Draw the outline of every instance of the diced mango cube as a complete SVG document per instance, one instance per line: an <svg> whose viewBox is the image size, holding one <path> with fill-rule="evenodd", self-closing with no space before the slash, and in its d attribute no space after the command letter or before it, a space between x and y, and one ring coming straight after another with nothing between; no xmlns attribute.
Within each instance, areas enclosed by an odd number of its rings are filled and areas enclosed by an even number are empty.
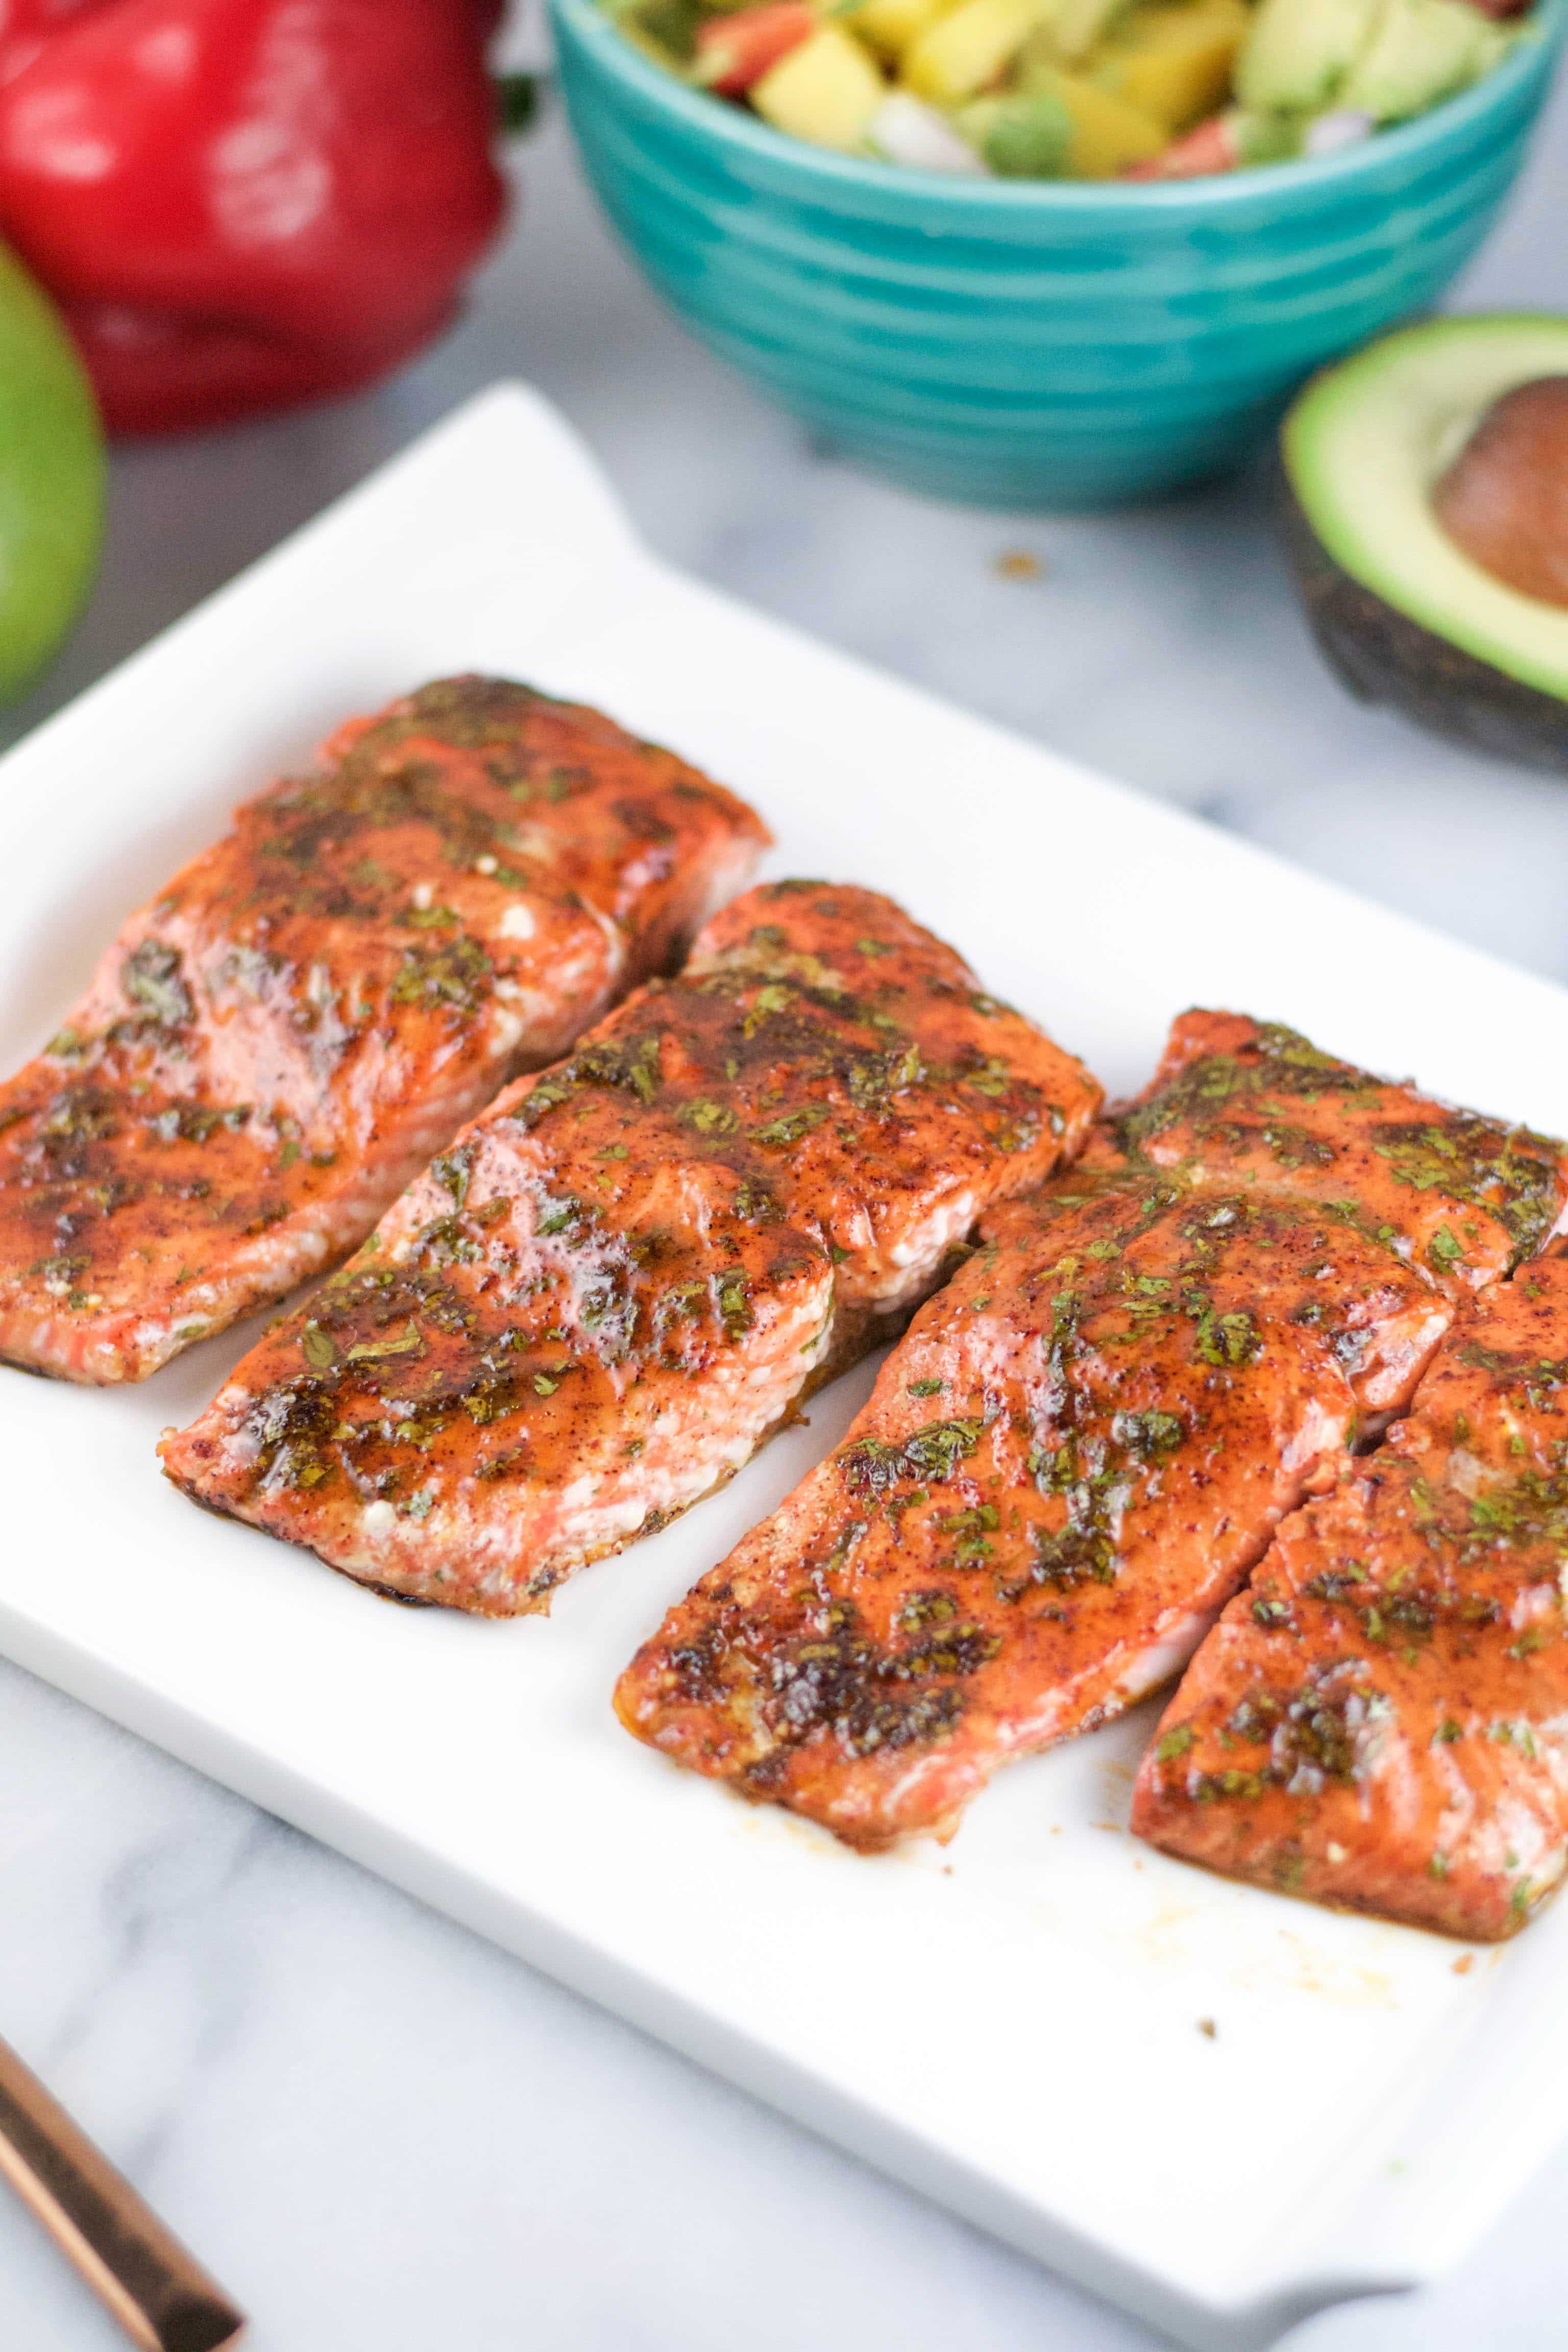
<svg viewBox="0 0 1568 2352"><path fill-rule="evenodd" d="M1165 127L1152 117L1084 77L1033 61L1026 79L1029 89L1052 92L1060 98L1072 120L1074 135L1067 161L1067 174L1079 179L1110 179L1161 152L1169 142Z"/></svg>
<svg viewBox="0 0 1568 2352"><path fill-rule="evenodd" d="M842 20L848 28L886 59L896 64L919 37L954 4L954 0L863 0L861 5L849 11Z"/></svg>
<svg viewBox="0 0 1568 2352"><path fill-rule="evenodd" d="M788 54L751 89L751 100L757 112L780 131L827 148L852 151L862 145L869 121L887 96L887 83L867 48L838 24L827 24Z"/></svg>
<svg viewBox="0 0 1568 2352"><path fill-rule="evenodd" d="M1159 122L1173 136L1223 106L1230 96L1235 59L1252 20L1245 0L1151 1L1135 8L1090 55L1084 68L1093 79Z"/></svg>
<svg viewBox="0 0 1568 2352"><path fill-rule="evenodd" d="M1070 65L1084 58L1127 11L1131 0L1054 0L1047 21L1054 47L1060 58Z"/></svg>
<svg viewBox="0 0 1568 2352"><path fill-rule="evenodd" d="M1006 68L1041 19L1042 0L962 0L962 4L937 20L913 45L903 59L902 79L920 96L948 107L959 104L990 84Z"/></svg>

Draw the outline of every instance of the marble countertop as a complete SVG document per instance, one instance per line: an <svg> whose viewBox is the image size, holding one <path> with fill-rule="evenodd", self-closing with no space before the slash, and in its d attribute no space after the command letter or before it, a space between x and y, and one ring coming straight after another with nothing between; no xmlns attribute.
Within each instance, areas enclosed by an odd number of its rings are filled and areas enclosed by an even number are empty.
<svg viewBox="0 0 1568 2352"><path fill-rule="evenodd" d="M1139 2352L1155 2338L17 1671L0 1665L0 2026L253 2314L255 2352ZM584 431L649 542L673 562L834 642L1419 917L1559 979L1568 979L1568 789L1453 751L1344 697L1316 658L1280 570L1262 478L1110 520L1013 519L930 505L854 473L765 406L669 324L605 235L554 118L517 152L521 221L456 334L397 383L363 400L194 443L116 456L108 564L87 621L45 687L5 727L18 735L474 389L504 373L531 377ZM1422 2296L1340 2307L1293 2332L1290 2352L1531 2352L1561 2340L1568 2294L1568 2147L1455 2276ZM1459 292L1462 307L1568 308L1568 86L1562 87L1515 209ZM0 2197L0 2344L22 2352L109 2352L121 2341L17 2207ZM997 558L1020 549L1038 560L1038 578L1007 577Z"/></svg>

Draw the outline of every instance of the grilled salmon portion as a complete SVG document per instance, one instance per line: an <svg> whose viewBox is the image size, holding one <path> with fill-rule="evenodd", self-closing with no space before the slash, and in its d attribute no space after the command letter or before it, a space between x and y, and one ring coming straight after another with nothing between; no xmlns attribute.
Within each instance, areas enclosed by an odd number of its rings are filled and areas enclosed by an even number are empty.
<svg viewBox="0 0 1568 2352"><path fill-rule="evenodd" d="M1226 1014L1185 1015L1148 1094L1100 1129L1070 1176L984 1221L985 1249L918 1318L840 1449L676 1608L622 1678L616 1703L627 1728L683 1763L812 1817L853 1844L874 1849L912 1831L944 1831L998 1764L1100 1723L1176 1672L1313 1481L1331 1476L1353 1433L1406 1404L1460 1297L1552 1227L1565 1197L1562 1147L1440 1106L1324 1056L1295 1034Z"/></svg>
<svg viewBox="0 0 1568 2352"><path fill-rule="evenodd" d="M559 1066L505 1093L399 1200L360 1255L244 1360L209 1411L162 1448L168 1474L199 1499L312 1548L332 1565L397 1593L494 1615L541 1610L571 1570L664 1523L739 1467L810 1388L907 1318L989 1202L1037 1183L1082 1143L1100 1101L1093 1079L1029 1022L983 993L964 961L885 898L862 889L794 881L752 889L710 922L680 977L637 993Z"/></svg>
<svg viewBox="0 0 1568 2352"><path fill-rule="evenodd" d="M281 1295L360 1241L415 1172L517 1070L553 1059L623 992L671 961L709 910L744 878L768 835L752 811L668 752L634 740L603 715L505 681L471 677L438 682L337 733L310 778L278 785L238 810L231 832L127 922L68 1021L38 1057L0 1089L0 1360L76 1381L104 1383L143 1378L187 1344Z"/></svg>
<svg viewBox="0 0 1568 2352"><path fill-rule="evenodd" d="M1392 1083L1324 1054L1291 1029L1226 1013L1192 1011L1175 1021L1160 1066L1147 1091L1106 1125L1091 1158L1288 1191L1329 1202L1352 1202L1365 1229L1428 1273L1437 1286L1455 1297L1482 1287L1543 1245L1564 1205L1564 1145L1551 1139L1438 1102L1408 1085Z"/></svg>
<svg viewBox="0 0 1568 2352"><path fill-rule="evenodd" d="M1441 1301L1417 1272L1319 1203L1112 1176L1009 1207L986 1221L986 1244L917 1317L841 1446L670 1613L620 1681L616 1703L626 1727L683 1763L813 1818L854 1845L876 1849L911 1831L944 1832L998 1765L1107 1719L1179 1668L1314 1475L1343 1448L1359 1407L1405 1393L1446 1320Z"/></svg>
<svg viewBox="0 0 1568 2352"><path fill-rule="evenodd" d="M1563 1586L1568 1561L1568 1260L1554 1256L1485 1293L1459 1318L1384 1449L1343 1469L1335 1489L1286 1521L1247 1592L1232 1602L1188 1669L1137 1780L1133 1829L1165 1852L1284 1891L1479 1939L1511 1935L1562 1876L1568 1859L1568 1627Z"/></svg>

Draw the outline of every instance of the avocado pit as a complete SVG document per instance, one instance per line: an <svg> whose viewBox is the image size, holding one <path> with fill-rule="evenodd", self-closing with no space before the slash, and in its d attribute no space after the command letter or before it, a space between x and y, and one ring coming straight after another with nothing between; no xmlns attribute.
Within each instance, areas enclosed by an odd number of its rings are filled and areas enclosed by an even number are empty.
<svg viewBox="0 0 1568 2352"><path fill-rule="evenodd" d="M1451 540L1473 562L1509 588L1550 604L1568 609L1568 374L1545 376L1517 385L1494 401L1433 490L1433 506L1438 520Z"/></svg>

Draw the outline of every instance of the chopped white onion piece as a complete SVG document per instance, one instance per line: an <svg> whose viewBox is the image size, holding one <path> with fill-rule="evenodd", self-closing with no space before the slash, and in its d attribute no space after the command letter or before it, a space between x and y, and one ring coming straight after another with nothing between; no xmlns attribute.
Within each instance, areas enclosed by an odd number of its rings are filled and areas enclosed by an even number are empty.
<svg viewBox="0 0 1568 2352"><path fill-rule="evenodd" d="M879 105L868 126L867 142L885 159L906 167L954 174L988 175L987 166L939 110L905 92L893 92Z"/></svg>
<svg viewBox="0 0 1568 2352"><path fill-rule="evenodd" d="M1338 109L1322 113L1310 123L1303 138L1301 152L1304 156L1317 158L1333 154L1367 138L1374 128L1373 116L1358 110Z"/></svg>

